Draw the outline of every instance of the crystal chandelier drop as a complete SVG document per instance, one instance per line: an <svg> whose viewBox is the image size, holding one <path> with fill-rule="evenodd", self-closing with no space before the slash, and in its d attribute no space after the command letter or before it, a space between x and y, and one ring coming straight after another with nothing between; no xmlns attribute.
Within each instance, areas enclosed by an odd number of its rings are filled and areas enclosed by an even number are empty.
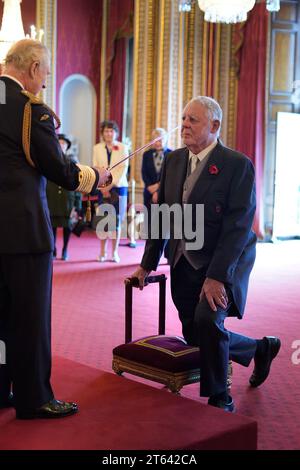
<svg viewBox="0 0 300 470"><path fill-rule="evenodd" d="M204 13L204 20L211 22L234 23L245 21L247 18L247 12L253 8L255 4L255 0L198 0L199 7Z"/></svg>
<svg viewBox="0 0 300 470"><path fill-rule="evenodd" d="M193 0L179 0L179 12L190 12L192 8Z"/></svg>
<svg viewBox="0 0 300 470"><path fill-rule="evenodd" d="M4 3L2 22L0 33L0 63L3 63L7 53L11 46L17 41L25 38L24 28L23 25L21 11L21 5L22 0L2 0ZM41 30L37 33L35 26L31 26L31 35L29 36L33 39L37 39L41 40L43 36L43 31ZM27 34L26 37L29 37Z"/></svg>
<svg viewBox="0 0 300 470"><path fill-rule="evenodd" d="M280 10L280 0L266 0L266 7L268 11L272 12L276 12Z"/></svg>

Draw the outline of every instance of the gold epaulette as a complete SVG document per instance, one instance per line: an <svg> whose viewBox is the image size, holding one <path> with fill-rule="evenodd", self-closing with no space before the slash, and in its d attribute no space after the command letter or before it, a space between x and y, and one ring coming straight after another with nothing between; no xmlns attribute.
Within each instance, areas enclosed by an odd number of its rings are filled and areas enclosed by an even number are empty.
<svg viewBox="0 0 300 470"><path fill-rule="evenodd" d="M43 101L31 93L25 90L22 90L22 94L28 98L27 102L24 109L23 124L22 138L23 148L27 161L32 167L36 167L31 157L30 152L31 130L32 112L31 105L42 105L47 108L47 109L56 122L56 130L61 126L60 120L53 110L46 105Z"/></svg>

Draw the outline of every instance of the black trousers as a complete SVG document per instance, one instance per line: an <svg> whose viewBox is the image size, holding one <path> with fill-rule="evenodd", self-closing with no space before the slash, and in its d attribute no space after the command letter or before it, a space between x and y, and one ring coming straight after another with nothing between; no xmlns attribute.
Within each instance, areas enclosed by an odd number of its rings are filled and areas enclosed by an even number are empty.
<svg viewBox="0 0 300 470"><path fill-rule="evenodd" d="M51 365L51 301L52 279L52 253L44 253L42 254L20 254L16 255L0 254L0 340L4 342L6 347L6 365L0 367L0 402L7 396L12 383L15 402L15 407L19 410L32 410L54 398L50 383Z"/></svg>
<svg viewBox="0 0 300 470"><path fill-rule="evenodd" d="M63 250L67 250L68 246L68 243L71 235L71 231L69 227L63 227ZM58 227L52 227L53 232L55 249L56 249L57 228Z"/></svg>
<svg viewBox="0 0 300 470"><path fill-rule="evenodd" d="M195 270L189 263L183 255L171 271L171 289L173 301L178 311L184 337L189 344L200 347L200 367L201 373L200 396L212 396L226 391L228 364L229 358L244 366L248 366L256 351L256 340L226 330L224 324L232 298L231 291L227 289L229 303L226 311L219 307L216 313L211 309L206 299L199 301L200 294L205 278L206 269Z"/></svg>

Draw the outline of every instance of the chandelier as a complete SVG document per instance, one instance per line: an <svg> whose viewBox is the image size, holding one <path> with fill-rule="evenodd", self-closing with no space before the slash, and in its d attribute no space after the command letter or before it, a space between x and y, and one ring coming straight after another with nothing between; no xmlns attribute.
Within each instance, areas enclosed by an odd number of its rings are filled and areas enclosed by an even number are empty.
<svg viewBox="0 0 300 470"><path fill-rule="evenodd" d="M247 18L247 13L255 6L255 0L198 0L199 7L204 13L204 19L209 22L233 23L245 21ZM195 0L179 0L178 4L179 12L187 13L191 11L193 3L195 3ZM265 0L267 10L271 12L279 11L280 7L280 0Z"/></svg>
<svg viewBox="0 0 300 470"><path fill-rule="evenodd" d="M245 21L247 18L247 12L253 8L255 4L255 0L198 0L198 3L201 10L204 11L204 20L211 22L234 23Z"/></svg>
<svg viewBox="0 0 300 470"><path fill-rule="evenodd" d="M4 3L2 22L0 33L0 64L3 63L7 53L11 46L17 41L25 38L26 37L30 37L33 39L37 39L41 40L43 36L43 30L41 30L37 33L35 26L31 26L31 34L25 36L21 12L21 5L22 0L2 0Z"/></svg>
<svg viewBox="0 0 300 470"><path fill-rule="evenodd" d="M268 11L273 12L278 12L280 9L280 0L266 0L266 7Z"/></svg>

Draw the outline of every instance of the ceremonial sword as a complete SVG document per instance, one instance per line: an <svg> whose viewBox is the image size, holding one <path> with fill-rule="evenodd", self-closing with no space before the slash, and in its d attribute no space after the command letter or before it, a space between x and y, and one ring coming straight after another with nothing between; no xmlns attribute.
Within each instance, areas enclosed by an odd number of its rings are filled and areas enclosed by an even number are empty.
<svg viewBox="0 0 300 470"><path fill-rule="evenodd" d="M158 141L163 139L167 136L168 136L182 126L177 126L168 132L164 135L158 137L144 145L140 147L125 157L120 160L112 166L107 168L108 172L112 170L125 161L132 158L134 156L146 148L151 146ZM99 187L105 187L109 186L112 183L113 179L111 174L105 184L104 184Z"/></svg>

